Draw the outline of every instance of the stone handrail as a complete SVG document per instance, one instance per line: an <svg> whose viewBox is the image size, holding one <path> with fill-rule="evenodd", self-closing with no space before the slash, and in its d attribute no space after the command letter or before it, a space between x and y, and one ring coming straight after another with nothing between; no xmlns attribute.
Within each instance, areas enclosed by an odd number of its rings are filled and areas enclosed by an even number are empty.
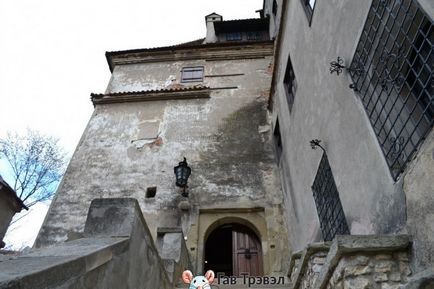
<svg viewBox="0 0 434 289"><path fill-rule="evenodd" d="M133 199L96 199L91 203L84 231L84 238L75 240L36 250L28 254L10 258L0 262L0 289L13 288L28 289L49 288L81 288L112 289L126 288L130 289L143 288L157 288L168 289L173 287L168 277L141 212L137 200Z"/></svg>

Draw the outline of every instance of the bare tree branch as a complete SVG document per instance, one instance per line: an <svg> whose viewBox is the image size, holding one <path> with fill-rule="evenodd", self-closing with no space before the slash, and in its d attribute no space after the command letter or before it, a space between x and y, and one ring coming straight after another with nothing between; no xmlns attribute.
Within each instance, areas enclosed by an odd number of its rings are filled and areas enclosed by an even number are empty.
<svg viewBox="0 0 434 289"><path fill-rule="evenodd" d="M19 197L25 202L25 205L29 207L40 201L48 199L53 195L57 185L64 173L67 160L65 153L58 143L58 139L44 135L32 130L28 130L26 135L21 135L8 133L5 139L0 139L0 159L4 159L9 166L9 171L14 178L14 189Z"/></svg>

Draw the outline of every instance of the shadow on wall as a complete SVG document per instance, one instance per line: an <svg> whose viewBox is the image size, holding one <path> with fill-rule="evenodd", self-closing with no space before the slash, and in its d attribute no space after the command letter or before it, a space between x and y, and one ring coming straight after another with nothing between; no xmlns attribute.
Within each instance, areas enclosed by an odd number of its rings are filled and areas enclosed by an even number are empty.
<svg viewBox="0 0 434 289"><path fill-rule="evenodd" d="M259 127L267 125L267 111L265 102L253 101L229 115L222 123L215 134L215 141L204 151L200 152L200 160L195 166L195 172L200 172L201 176L196 176L197 181L194 186L208 192L207 197L200 200L202 204L207 203L213 203L216 201L223 201L235 196L237 197L241 195L235 190L256 192L248 197L255 199L263 198L265 191L262 176L262 170L272 170L271 165L274 164L274 157L272 153L271 146L267 146L268 137L263 137L258 131Z"/></svg>

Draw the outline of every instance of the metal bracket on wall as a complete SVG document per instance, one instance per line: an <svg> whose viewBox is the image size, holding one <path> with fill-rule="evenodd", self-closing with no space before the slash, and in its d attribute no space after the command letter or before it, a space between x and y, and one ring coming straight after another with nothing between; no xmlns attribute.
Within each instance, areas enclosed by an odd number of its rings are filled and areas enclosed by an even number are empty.
<svg viewBox="0 0 434 289"><path fill-rule="evenodd" d="M322 149L325 154L326 152L326 151L324 147L320 145L321 141L322 140L316 139L314 139L310 141L311 148L314 150L318 147Z"/></svg>
<svg viewBox="0 0 434 289"><path fill-rule="evenodd" d="M331 74L335 73L335 71L338 76L343 72L343 69L346 69L351 74L360 76L361 75L365 72L363 64L358 61L353 61L352 65L350 67L346 67L344 64L344 59L339 56L338 56L336 61L331 61L329 70ZM357 91L357 86L353 83L349 85L349 88L354 89L352 90Z"/></svg>

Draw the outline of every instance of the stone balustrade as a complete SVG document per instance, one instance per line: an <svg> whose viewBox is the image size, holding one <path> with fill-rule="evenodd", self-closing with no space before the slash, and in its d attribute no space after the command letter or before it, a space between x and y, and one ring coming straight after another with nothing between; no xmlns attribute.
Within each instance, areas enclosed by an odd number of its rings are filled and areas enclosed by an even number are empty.
<svg viewBox="0 0 434 289"><path fill-rule="evenodd" d="M408 255L408 248L411 241L407 235L380 236L368 235L366 236L337 236L333 242L310 244L304 251L294 253L290 261L289 276L292 284L291 289L338 289L351 288L394 289L407 283L411 273Z"/></svg>

